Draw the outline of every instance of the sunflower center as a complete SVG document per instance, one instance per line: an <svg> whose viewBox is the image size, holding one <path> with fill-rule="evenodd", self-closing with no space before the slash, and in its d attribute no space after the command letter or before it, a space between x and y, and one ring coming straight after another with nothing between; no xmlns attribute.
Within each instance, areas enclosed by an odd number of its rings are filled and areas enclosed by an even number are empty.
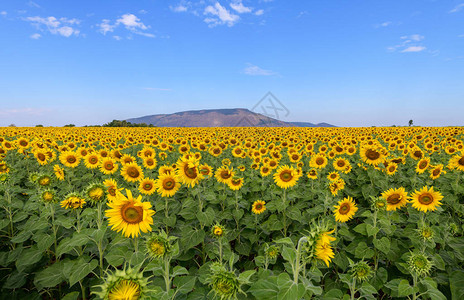
<svg viewBox="0 0 464 300"><path fill-rule="evenodd" d="M393 205L398 204L401 200L401 195L397 194L393 194L391 195L387 198L387 202L388 204Z"/></svg>
<svg viewBox="0 0 464 300"><path fill-rule="evenodd" d="M202 175L207 175L209 173L208 169L204 168L205 169L201 169L200 172Z"/></svg>
<svg viewBox="0 0 464 300"><path fill-rule="evenodd" d="M73 156L71 156L67 158L67 161L72 164L73 163L77 162L76 161L76 158Z"/></svg>
<svg viewBox="0 0 464 300"><path fill-rule="evenodd" d="M292 156L293 161L294 160L298 160L299 156L295 154L293 155Z"/></svg>
<svg viewBox="0 0 464 300"><path fill-rule="evenodd" d="M45 161L46 159L45 155L41 153L40 152L37 156L37 158L41 161Z"/></svg>
<svg viewBox="0 0 464 300"><path fill-rule="evenodd" d="M98 161L99 160L95 157L91 157L89 160L90 163L92 164L96 164Z"/></svg>
<svg viewBox="0 0 464 300"><path fill-rule="evenodd" d="M127 170L127 172L128 176L134 178L138 178L140 174L138 170L136 169L138 168L133 167L129 167Z"/></svg>
<svg viewBox="0 0 464 300"><path fill-rule="evenodd" d="M284 171L280 174L280 179L285 182L287 182L291 181L293 177L291 173L291 171L286 170Z"/></svg>
<svg viewBox="0 0 464 300"><path fill-rule="evenodd" d="M113 168L113 163L111 162L107 162L105 165L105 169L108 170L112 170Z"/></svg>
<svg viewBox="0 0 464 300"><path fill-rule="evenodd" d="M128 223L132 224L136 224L142 221L143 219L143 208L138 206L134 206L133 203L126 203L121 209L121 213L122 219Z"/></svg>
<svg viewBox="0 0 464 300"><path fill-rule="evenodd" d="M370 149L368 149L365 154L367 158L371 160L375 160L379 158L380 157L380 153L374 150Z"/></svg>
<svg viewBox="0 0 464 300"><path fill-rule="evenodd" d="M220 173L222 179L228 179L230 178L232 174L227 170L225 170Z"/></svg>
<svg viewBox="0 0 464 300"><path fill-rule="evenodd" d="M427 167L428 163L425 161L421 162L419 165L419 169L425 169Z"/></svg>
<svg viewBox="0 0 464 300"><path fill-rule="evenodd" d="M263 205L259 203L255 205L255 210L256 210L260 211L263 207Z"/></svg>
<svg viewBox="0 0 464 300"><path fill-rule="evenodd" d="M432 173L434 177L435 176L438 176L440 173L440 169L434 169Z"/></svg>
<svg viewBox="0 0 464 300"><path fill-rule="evenodd" d="M391 166L388 168L389 172L391 172L395 171L395 166Z"/></svg>
<svg viewBox="0 0 464 300"><path fill-rule="evenodd" d="M319 165L323 165L324 163L324 159L319 157L319 158L316 159L316 164Z"/></svg>
<svg viewBox="0 0 464 300"><path fill-rule="evenodd" d="M152 242L150 246L153 253L158 256L162 256L165 252L165 248L164 245L156 241L154 242Z"/></svg>
<svg viewBox="0 0 464 300"><path fill-rule="evenodd" d="M433 201L433 196L431 194L427 193L420 195L418 199L419 202L424 205L430 205Z"/></svg>
<svg viewBox="0 0 464 300"><path fill-rule="evenodd" d="M152 189L152 187L153 187L151 183L145 183L143 187L143 189L148 191Z"/></svg>
<svg viewBox="0 0 464 300"><path fill-rule="evenodd" d="M344 203L340 205L339 212L340 214L345 215L349 213L350 209L350 204L348 203Z"/></svg>
<svg viewBox="0 0 464 300"><path fill-rule="evenodd" d="M414 156L418 158L422 157L422 152L418 150L416 150L413 154Z"/></svg>
<svg viewBox="0 0 464 300"><path fill-rule="evenodd" d="M150 159L146 161L146 165L151 166L154 164L153 160Z"/></svg>
<svg viewBox="0 0 464 300"><path fill-rule="evenodd" d="M189 168L188 165L185 165L184 168L184 172L187 177L191 179L195 179L197 177L197 173L195 168Z"/></svg>
<svg viewBox="0 0 464 300"><path fill-rule="evenodd" d="M339 160L337 163L338 166L340 167L344 167L345 166L345 162L343 160Z"/></svg>
<svg viewBox="0 0 464 300"><path fill-rule="evenodd" d="M462 157L458 160L458 164L462 166L464 166L464 156Z"/></svg>
<svg viewBox="0 0 464 300"><path fill-rule="evenodd" d="M108 187L108 192L111 196L115 196L116 194L116 188L115 186L112 186Z"/></svg>
<svg viewBox="0 0 464 300"><path fill-rule="evenodd" d="M169 178L163 181L163 188L166 190L170 190L174 188L175 186L175 181L171 178Z"/></svg>

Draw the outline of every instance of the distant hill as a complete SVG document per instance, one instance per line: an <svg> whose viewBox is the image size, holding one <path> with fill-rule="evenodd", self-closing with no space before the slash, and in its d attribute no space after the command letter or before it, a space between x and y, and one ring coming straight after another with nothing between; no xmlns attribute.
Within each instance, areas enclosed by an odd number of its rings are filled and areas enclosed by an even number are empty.
<svg viewBox="0 0 464 300"><path fill-rule="evenodd" d="M142 123L151 124L158 127L291 127L295 126L300 127L335 127L332 125L324 123L316 124L301 122L286 122L271 118L258 113L253 112L247 109L235 108L237 109L218 109L200 110L179 112L171 114L163 114L151 115L135 118L127 119L126 121L137 124Z"/></svg>

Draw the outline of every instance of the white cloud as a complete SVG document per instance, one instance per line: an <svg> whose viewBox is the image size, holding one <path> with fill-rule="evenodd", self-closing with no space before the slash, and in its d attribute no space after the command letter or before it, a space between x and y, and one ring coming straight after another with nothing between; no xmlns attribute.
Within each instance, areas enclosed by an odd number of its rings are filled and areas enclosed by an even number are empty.
<svg viewBox="0 0 464 300"><path fill-rule="evenodd" d="M464 38L464 34L461 34L457 36L460 38Z"/></svg>
<svg viewBox="0 0 464 300"><path fill-rule="evenodd" d="M235 1L230 4L230 7L238 13L250 13L252 10L253 9L249 7L245 7L241 1L239 0L237 1Z"/></svg>
<svg viewBox="0 0 464 300"><path fill-rule="evenodd" d="M80 31L70 26L77 25L80 23L80 20L63 18L58 19L52 16L44 18L36 16L37 17L29 17L25 19L25 20L30 22L39 29L43 31L43 27L46 27L46 30L53 34L57 34L65 37L69 37L73 35L79 36Z"/></svg>
<svg viewBox="0 0 464 300"><path fill-rule="evenodd" d="M113 32L116 25L112 25L110 24L110 20L106 19L103 19L102 22L103 23L97 24L97 27L100 27L99 31L104 35L106 35L107 32Z"/></svg>
<svg viewBox="0 0 464 300"><path fill-rule="evenodd" d="M116 35L112 37L114 38L114 39L118 41L122 40L123 39L119 36Z"/></svg>
<svg viewBox="0 0 464 300"><path fill-rule="evenodd" d="M462 9L464 8L464 3L460 3L462 4L458 4L456 7L449 11L449 13L454 13L458 12Z"/></svg>
<svg viewBox="0 0 464 300"><path fill-rule="evenodd" d="M30 1L27 3L30 7L41 8L41 6L36 3L32 1Z"/></svg>
<svg viewBox="0 0 464 300"><path fill-rule="evenodd" d="M174 12L186 12L188 9L188 7L184 5L180 4L179 5L172 7L174 6L170 6L170 9Z"/></svg>
<svg viewBox="0 0 464 300"><path fill-rule="evenodd" d="M116 20L114 24L111 24L111 21L107 19L103 19L101 23L96 26L100 28L98 31L105 35L109 32L114 32L115 28L116 28L122 24L126 29L135 34L147 37L154 38L155 36L154 34L141 31L142 30L146 30L150 28L150 26L145 25L138 17L133 14L124 14ZM118 39L113 36L113 38Z"/></svg>
<svg viewBox="0 0 464 300"><path fill-rule="evenodd" d="M426 49L426 47L422 46L410 46L401 51L402 53L411 52L420 52Z"/></svg>
<svg viewBox="0 0 464 300"><path fill-rule="evenodd" d="M244 74L255 76L268 76L277 75L277 73L273 71L263 69L257 66L252 64L248 64L248 65L243 71Z"/></svg>
<svg viewBox="0 0 464 300"><path fill-rule="evenodd" d="M6 11L2 11L1 10L0 15L5 16L7 15L7 12Z"/></svg>
<svg viewBox="0 0 464 300"><path fill-rule="evenodd" d="M33 34L30 36L30 38L35 39L39 39L41 36L41 34L37 33Z"/></svg>
<svg viewBox="0 0 464 300"><path fill-rule="evenodd" d="M254 13L257 17L258 16L263 15L264 14L264 10L262 9L258 10Z"/></svg>
<svg viewBox="0 0 464 300"><path fill-rule="evenodd" d="M416 42L420 41L424 39L424 36L417 34L412 34L414 35L406 36L402 36L401 39L409 39L413 41L417 41Z"/></svg>
<svg viewBox="0 0 464 300"><path fill-rule="evenodd" d="M208 17L204 19L205 22L209 24L210 27L212 27L225 24L230 27L234 25L240 18L239 16L234 14L230 12L219 3L217 1L214 6L214 7L210 5L206 7L204 11L204 15L212 15L215 17Z"/></svg>
<svg viewBox="0 0 464 300"><path fill-rule="evenodd" d="M384 22L379 25L382 27L386 27L391 25L393 23L390 21L386 21L388 22Z"/></svg>
<svg viewBox="0 0 464 300"><path fill-rule="evenodd" d="M140 14L146 14L149 12L143 9L138 11Z"/></svg>

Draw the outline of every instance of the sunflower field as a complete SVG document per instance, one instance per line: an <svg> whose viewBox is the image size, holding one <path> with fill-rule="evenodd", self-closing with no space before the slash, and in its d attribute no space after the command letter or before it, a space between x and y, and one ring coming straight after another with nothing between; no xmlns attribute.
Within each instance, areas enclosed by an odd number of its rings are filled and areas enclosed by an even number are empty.
<svg viewBox="0 0 464 300"><path fill-rule="evenodd" d="M2 298L17 299L352 299L464 299L464 129L459 127L435 128L411 127L365 128L90 128L0 128L0 285Z"/></svg>

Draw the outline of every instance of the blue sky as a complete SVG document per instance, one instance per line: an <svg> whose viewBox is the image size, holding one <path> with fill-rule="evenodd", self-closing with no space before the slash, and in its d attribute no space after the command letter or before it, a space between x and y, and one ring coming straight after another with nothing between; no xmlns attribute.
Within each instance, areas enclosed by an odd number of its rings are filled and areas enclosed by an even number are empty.
<svg viewBox="0 0 464 300"><path fill-rule="evenodd" d="M192 1L118 0L87 1L3 0L0 5L0 125L32 126L38 124L57 126L72 123L77 125L102 124L111 120L188 110L222 108L252 108L268 91L272 92L289 111L286 121L326 122L340 126L377 126L406 125L411 118L416 125L432 126L464 125L464 1L400 0L351 1L217 0Z"/></svg>

